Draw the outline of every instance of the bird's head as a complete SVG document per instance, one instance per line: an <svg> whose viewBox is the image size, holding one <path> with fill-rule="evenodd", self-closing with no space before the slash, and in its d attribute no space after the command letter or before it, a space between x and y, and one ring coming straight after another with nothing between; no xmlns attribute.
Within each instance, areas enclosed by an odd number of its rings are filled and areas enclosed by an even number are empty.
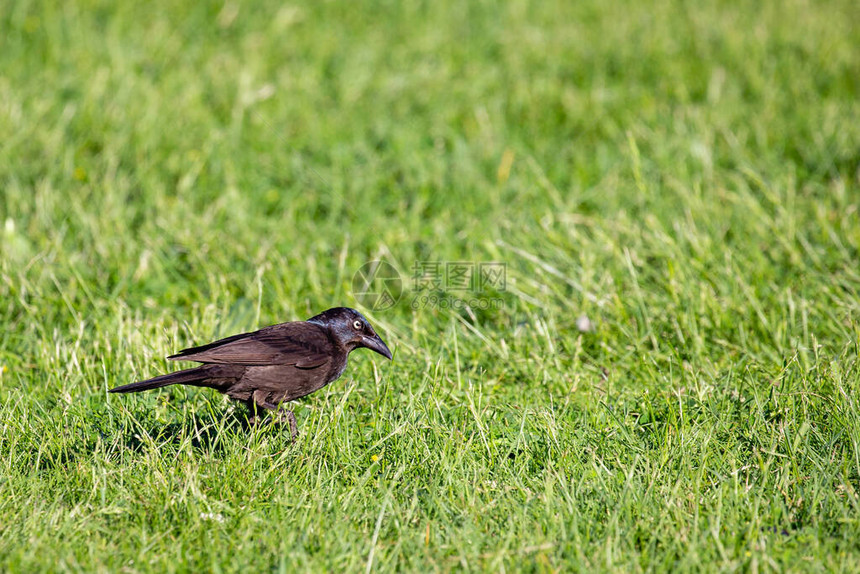
<svg viewBox="0 0 860 574"><path fill-rule="evenodd" d="M315 323L328 329L335 341L350 351L362 347L370 349L391 360L392 356L391 351L362 314L351 308L340 307L327 310L309 319L308 322Z"/></svg>

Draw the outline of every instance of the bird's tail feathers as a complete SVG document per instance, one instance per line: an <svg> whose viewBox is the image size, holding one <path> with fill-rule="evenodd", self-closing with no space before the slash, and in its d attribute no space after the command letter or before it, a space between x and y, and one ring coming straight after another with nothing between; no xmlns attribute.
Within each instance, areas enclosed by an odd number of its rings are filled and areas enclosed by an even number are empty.
<svg viewBox="0 0 860 574"><path fill-rule="evenodd" d="M197 367L160 376L150 379L117 387L109 390L110 393L124 393L137 392L154 389L176 384L192 384L200 381L206 378L203 367Z"/></svg>

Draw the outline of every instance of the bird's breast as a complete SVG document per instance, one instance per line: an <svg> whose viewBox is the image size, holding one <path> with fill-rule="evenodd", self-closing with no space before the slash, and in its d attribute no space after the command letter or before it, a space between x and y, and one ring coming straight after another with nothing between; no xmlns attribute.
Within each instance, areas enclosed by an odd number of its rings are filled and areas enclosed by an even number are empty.
<svg viewBox="0 0 860 574"><path fill-rule="evenodd" d="M331 364L329 368L329 371L326 383L327 384L336 380L342 375L346 368L347 364L347 354L339 355L334 356Z"/></svg>

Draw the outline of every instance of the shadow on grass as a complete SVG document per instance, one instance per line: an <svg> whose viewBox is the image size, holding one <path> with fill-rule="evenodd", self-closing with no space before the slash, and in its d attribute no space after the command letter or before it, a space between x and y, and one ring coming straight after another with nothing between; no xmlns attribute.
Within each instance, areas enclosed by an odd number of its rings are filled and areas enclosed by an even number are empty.
<svg viewBox="0 0 860 574"><path fill-rule="evenodd" d="M249 423L247 411L243 408L225 408L199 413L176 413L174 421L164 422L149 412L126 412L117 417L112 417L104 410L90 410L85 417L79 417L59 430L45 419L22 434L17 444L20 464L29 465L38 471L67 472L81 465L90 464L94 458L104 457L113 459L131 454L136 456L150 449L157 449L169 454L189 449L198 454L219 457L236 448L237 441L246 445L251 434L270 437L285 433L289 440L289 429L276 424L257 427Z"/></svg>
<svg viewBox="0 0 860 574"><path fill-rule="evenodd" d="M171 447L178 450L189 439L192 449L210 454L223 453L225 446L225 439L241 434L254 433L254 427L249 423L247 411L240 409L225 409L221 414L220 420L213 420L211 414L187 414L179 421L164 423L154 420L140 421L138 428L126 433L122 440L123 445L130 451L140 453L148 446L160 448Z"/></svg>

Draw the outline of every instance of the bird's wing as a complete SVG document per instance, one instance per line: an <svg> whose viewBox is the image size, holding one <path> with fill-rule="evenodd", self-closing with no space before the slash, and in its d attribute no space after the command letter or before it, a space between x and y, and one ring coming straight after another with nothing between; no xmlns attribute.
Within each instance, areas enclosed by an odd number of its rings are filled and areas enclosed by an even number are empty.
<svg viewBox="0 0 860 574"><path fill-rule="evenodd" d="M302 368L313 368L321 366L331 359L334 349L331 341L320 325L304 322L291 322L272 326L253 332L233 336L205 345L186 349L167 358L173 360L186 360L204 363L215 363L245 365L292 365Z"/></svg>

